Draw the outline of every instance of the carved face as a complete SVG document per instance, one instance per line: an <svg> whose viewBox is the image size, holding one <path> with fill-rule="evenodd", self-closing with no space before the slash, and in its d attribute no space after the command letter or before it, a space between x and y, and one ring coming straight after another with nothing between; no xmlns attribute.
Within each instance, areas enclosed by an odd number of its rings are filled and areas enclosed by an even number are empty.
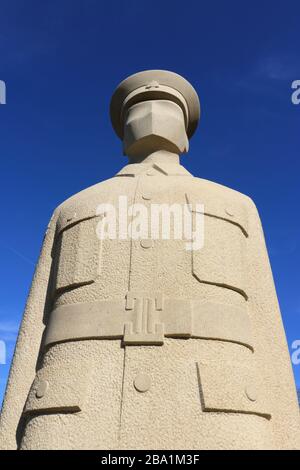
<svg viewBox="0 0 300 470"><path fill-rule="evenodd" d="M165 150L176 153L183 153L187 151L189 145L185 127L184 115L182 109L176 103L166 100L151 100L138 103L129 108L125 117L124 126L124 133L123 148L126 155L137 158L159 150Z"/></svg>

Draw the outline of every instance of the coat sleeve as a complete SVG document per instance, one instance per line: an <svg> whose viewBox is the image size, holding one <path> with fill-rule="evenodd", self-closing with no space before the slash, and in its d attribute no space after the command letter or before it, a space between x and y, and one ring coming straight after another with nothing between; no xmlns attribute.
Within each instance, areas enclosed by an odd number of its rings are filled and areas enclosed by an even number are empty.
<svg viewBox="0 0 300 470"><path fill-rule="evenodd" d="M19 438L18 438L22 431L22 413L25 402L36 373L36 368L44 327L44 318L47 307L47 299L52 261L51 253L55 234L58 209L56 210L51 219L46 232L38 262L35 271L31 287L19 332L8 381L1 414L0 419L0 449L17 449Z"/></svg>
<svg viewBox="0 0 300 470"><path fill-rule="evenodd" d="M266 394L272 417L271 419L276 448L300 448L300 426L299 411L294 380L288 348L270 264L261 223L259 215L255 205L251 199L247 199L247 204L249 219L249 234L247 255L248 273L247 279L249 299L249 313L254 330L256 363L263 380Z"/></svg>

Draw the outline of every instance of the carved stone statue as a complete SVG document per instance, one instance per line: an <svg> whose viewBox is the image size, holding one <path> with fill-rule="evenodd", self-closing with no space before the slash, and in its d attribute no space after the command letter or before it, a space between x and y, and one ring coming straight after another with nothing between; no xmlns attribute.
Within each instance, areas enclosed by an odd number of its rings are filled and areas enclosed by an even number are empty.
<svg viewBox="0 0 300 470"><path fill-rule="evenodd" d="M179 155L188 151L189 140L196 128L200 113L198 97L192 86L181 76L167 71L155 70L138 73L126 79L117 88L111 100L111 118L114 129L123 142L123 149L130 162L114 176L73 196L56 209L48 227L21 326L1 416L0 429L0 448L32 449L275 449L299 447L299 412L288 350L260 221L255 205L249 197L226 187L191 175L179 162ZM192 228L186 237L180 235L180 209ZM171 208L168 219L157 219L157 214ZM197 243L197 232L202 234Z"/></svg>

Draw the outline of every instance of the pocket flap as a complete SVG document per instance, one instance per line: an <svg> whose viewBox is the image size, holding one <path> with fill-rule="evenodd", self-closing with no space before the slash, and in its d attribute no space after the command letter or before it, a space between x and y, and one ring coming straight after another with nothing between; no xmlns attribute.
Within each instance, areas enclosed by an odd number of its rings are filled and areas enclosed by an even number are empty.
<svg viewBox="0 0 300 470"><path fill-rule="evenodd" d="M208 361L210 363L198 362L199 377L201 385L204 411L216 411L255 414L270 418L270 415L266 408L264 388L261 378L258 376L249 360L244 363L240 361Z"/></svg>
<svg viewBox="0 0 300 470"><path fill-rule="evenodd" d="M42 369L38 372L30 390L25 406L24 412L77 412L81 411L84 402L86 397L89 375L89 369L85 366L75 369L68 364L62 364L58 367L48 366Z"/></svg>
<svg viewBox="0 0 300 470"><path fill-rule="evenodd" d="M248 226L246 209L242 204L227 197L218 198L214 195L206 194L197 194L192 192L186 194L186 198L187 202L190 206L190 211L195 212L199 211L206 215L218 218L235 225L240 228L243 233L247 238L248 234Z"/></svg>
<svg viewBox="0 0 300 470"><path fill-rule="evenodd" d="M57 222L57 232L58 234L69 226L74 225L82 221L93 218L97 217L96 211L96 207L92 207L88 205L84 204L79 205L71 205L62 209Z"/></svg>

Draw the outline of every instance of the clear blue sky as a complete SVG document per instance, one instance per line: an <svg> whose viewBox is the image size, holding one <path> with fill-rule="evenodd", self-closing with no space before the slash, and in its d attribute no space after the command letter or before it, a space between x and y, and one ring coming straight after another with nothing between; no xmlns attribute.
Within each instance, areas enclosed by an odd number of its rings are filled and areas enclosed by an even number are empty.
<svg viewBox="0 0 300 470"><path fill-rule="evenodd" d="M234 188L251 196L258 206L263 223L289 344L300 337L300 226L299 143L300 107L291 103L291 82L300 78L300 1L224 1L128 0L124 1L76 0L0 0L0 78L7 84L7 105L0 106L1 192L0 275L1 285L0 308L0 338L7 340L9 361L45 228L53 209L66 198L84 188L109 177L125 164L120 143L112 131L108 113L109 101L114 88L120 80L137 71L152 68L161 68L176 71L191 81L200 95L203 113L199 129L192 141L190 153L183 160L184 165L194 174ZM0 403L9 367L0 365ZM294 367L297 382L300 387L300 365Z"/></svg>

